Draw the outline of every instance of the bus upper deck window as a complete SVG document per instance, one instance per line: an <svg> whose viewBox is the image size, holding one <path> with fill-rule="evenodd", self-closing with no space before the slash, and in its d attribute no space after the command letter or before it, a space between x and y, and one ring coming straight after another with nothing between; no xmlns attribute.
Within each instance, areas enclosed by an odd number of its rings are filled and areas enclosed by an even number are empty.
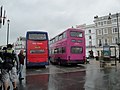
<svg viewBox="0 0 120 90"><path fill-rule="evenodd" d="M83 33L82 35L82 32L75 31L71 31L70 34L72 37L82 37Z"/></svg>

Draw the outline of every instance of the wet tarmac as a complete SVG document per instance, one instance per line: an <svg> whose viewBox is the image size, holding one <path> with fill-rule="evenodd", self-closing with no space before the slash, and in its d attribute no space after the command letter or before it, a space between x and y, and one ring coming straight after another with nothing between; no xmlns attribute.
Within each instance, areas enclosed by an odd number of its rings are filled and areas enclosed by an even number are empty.
<svg viewBox="0 0 120 90"><path fill-rule="evenodd" d="M18 82L19 88L19 90L120 90L120 64L118 63L117 62L117 66L101 67L99 61L93 60L91 60L89 64L74 66L66 66L50 65L46 67L48 68L43 68L27 69L26 73L25 77L26 76L25 80L22 81L22 83Z"/></svg>

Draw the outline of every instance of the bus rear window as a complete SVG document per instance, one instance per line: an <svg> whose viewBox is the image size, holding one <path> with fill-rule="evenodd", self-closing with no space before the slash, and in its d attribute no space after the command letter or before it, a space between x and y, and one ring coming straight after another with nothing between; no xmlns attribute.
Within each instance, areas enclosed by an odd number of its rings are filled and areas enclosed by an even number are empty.
<svg viewBox="0 0 120 90"><path fill-rule="evenodd" d="M39 53L37 54L42 53L46 52L42 49L40 50L30 50L30 53L32 54L36 54Z"/></svg>
<svg viewBox="0 0 120 90"><path fill-rule="evenodd" d="M73 39L70 41L75 42L77 41Z"/></svg>
<svg viewBox="0 0 120 90"><path fill-rule="evenodd" d="M71 49L71 53L74 54L81 54L83 52L83 48L78 46L72 46Z"/></svg>
<svg viewBox="0 0 120 90"><path fill-rule="evenodd" d="M31 40L46 40L47 39L46 34L29 34L28 38Z"/></svg>
<svg viewBox="0 0 120 90"><path fill-rule="evenodd" d="M78 37L78 38L83 36L82 32L75 31L71 31L70 33L71 37Z"/></svg>

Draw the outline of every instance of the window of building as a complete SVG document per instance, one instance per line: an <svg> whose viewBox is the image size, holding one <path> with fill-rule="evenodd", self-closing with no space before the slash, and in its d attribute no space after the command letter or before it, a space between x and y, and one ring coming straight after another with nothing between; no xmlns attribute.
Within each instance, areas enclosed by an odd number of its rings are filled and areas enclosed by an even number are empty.
<svg viewBox="0 0 120 90"><path fill-rule="evenodd" d="M101 46L102 46L102 43L100 38L98 41L98 45Z"/></svg>
<svg viewBox="0 0 120 90"><path fill-rule="evenodd" d="M114 19L113 22L117 22L117 19Z"/></svg>
<svg viewBox="0 0 120 90"><path fill-rule="evenodd" d="M117 37L113 37L112 39L112 43L115 44L117 43L118 39Z"/></svg>
<svg viewBox="0 0 120 90"><path fill-rule="evenodd" d="M107 44L108 46L108 40L106 38L104 42L106 46Z"/></svg>
<svg viewBox="0 0 120 90"><path fill-rule="evenodd" d="M106 21L104 21L104 24L106 24Z"/></svg>
<svg viewBox="0 0 120 90"><path fill-rule="evenodd" d="M89 33L91 33L91 30L89 30Z"/></svg>
<svg viewBox="0 0 120 90"><path fill-rule="evenodd" d="M96 28L97 27L97 23L95 23Z"/></svg>
<svg viewBox="0 0 120 90"><path fill-rule="evenodd" d="M102 30L98 29L97 32L98 35L102 35Z"/></svg>
<svg viewBox="0 0 120 90"><path fill-rule="evenodd" d="M100 25L100 22L98 22L98 25Z"/></svg>
<svg viewBox="0 0 120 90"><path fill-rule="evenodd" d="M90 37L89 35L89 39L92 39L91 35Z"/></svg>
<svg viewBox="0 0 120 90"><path fill-rule="evenodd" d="M114 33L118 33L118 31L117 27L113 27L112 33L113 32Z"/></svg>
<svg viewBox="0 0 120 90"><path fill-rule="evenodd" d="M104 28L103 31L104 34L108 34L108 29Z"/></svg>
<svg viewBox="0 0 120 90"><path fill-rule="evenodd" d="M101 26L103 26L103 22L101 22Z"/></svg>
<svg viewBox="0 0 120 90"><path fill-rule="evenodd" d="M115 43L118 43L118 38L116 36L115 41Z"/></svg>
<svg viewBox="0 0 120 90"><path fill-rule="evenodd" d="M92 41L89 41L89 46L92 46Z"/></svg>
<svg viewBox="0 0 120 90"><path fill-rule="evenodd" d="M111 20L109 20L108 19L107 24L111 24Z"/></svg>

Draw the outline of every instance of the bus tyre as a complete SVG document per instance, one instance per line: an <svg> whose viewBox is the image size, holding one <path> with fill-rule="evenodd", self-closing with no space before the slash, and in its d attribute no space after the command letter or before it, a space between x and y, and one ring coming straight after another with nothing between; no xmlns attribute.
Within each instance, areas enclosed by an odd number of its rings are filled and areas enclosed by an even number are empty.
<svg viewBox="0 0 120 90"><path fill-rule="evenodd" d="M58 65L61 65L61 61L60 62L59 60Z"/></svg>
<svg viewBox="0 0 120 90"><path fill-rule="evenodd" d="M61 65L61 60L59 56L58 61L58 65Z"/></svg>

